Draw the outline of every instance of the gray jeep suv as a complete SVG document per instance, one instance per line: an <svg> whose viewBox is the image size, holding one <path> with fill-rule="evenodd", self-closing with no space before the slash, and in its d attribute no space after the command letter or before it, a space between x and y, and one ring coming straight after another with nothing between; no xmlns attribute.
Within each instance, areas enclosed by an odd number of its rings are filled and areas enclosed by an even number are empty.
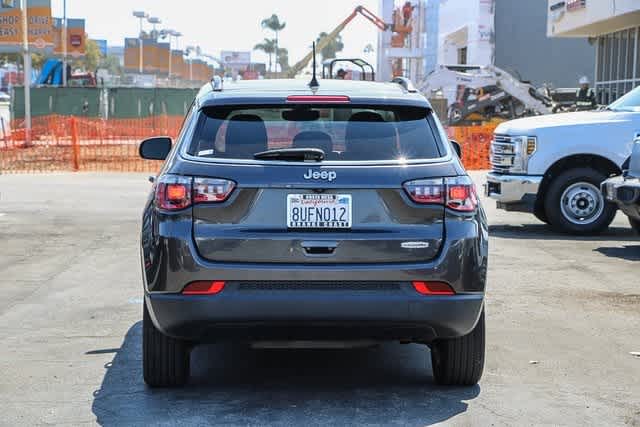
<svg viewBox="0 0 640 427"><path fill-rule="evenodd" d="M435 382L442 384L472 385L480 379L484 362L484 296L488 256L486 219L473 184L458 158L459 145L451 143L427 100L404 79L386 83L327 80L311 88L302 80L275 80L238 83L222 90L212 84L204 87L194 101L175 144L168 138L150 138L139 146L142 158L167 160L156 178L143 214L141 249L144 287L143 346L144 380L151 386L183 385L189 378L189 357L192 346L201 342L232 340L250 343L367 345L389 340L430 345Z"/></svg>

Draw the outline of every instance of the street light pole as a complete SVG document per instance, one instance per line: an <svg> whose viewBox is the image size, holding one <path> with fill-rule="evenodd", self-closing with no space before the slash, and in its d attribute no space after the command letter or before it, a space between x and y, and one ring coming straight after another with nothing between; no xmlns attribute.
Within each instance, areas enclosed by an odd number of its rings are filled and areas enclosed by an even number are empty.
<svg viewBox="0 0 640 427"><path fill-rule="evenodd" d="M143 68L143 43L144 45L143 36L143 20L142 18L140 19L139 28L139 74L143 74L144 69Z"/></svg>
<svg viewBox="0 0 640 427"><path fill-rule="evenodd" d="M144 69L143 68L143 21L148 18L148 14L143 11L134 11L133 16L139 19L139 74L143 74Z"/></svg>
<svg viewBox="0 0 640 427"><path fill-rule="evenodd" d="M169 52L169 79L171 78L173 57L171 46L171 39L172 35L175 38L176 42L176 48L179 49L179 39L182 35L183 34L177 31L171 30L171 32L169 38L169 45L170 43Z"/></svg>
<svg viewBox="0 0 640 427"><path fill-rule="evenodd" d="M68 78L67 71L67 42L68 38L67 27L67 15L66 0L63 0L63 23L62 34L63 60L63 64L62 77L63 75L62 83L63 87L66 87Z"/></svg>
<svg viewBox="0 0 640 427"><path fill-rule="evenodd" d="M28 0L22 0L22 30L24 73L25 115L25 143L30 146L31 142L31 101L30 96L31 74L31 58L29 50L28 29Z"/></svg>

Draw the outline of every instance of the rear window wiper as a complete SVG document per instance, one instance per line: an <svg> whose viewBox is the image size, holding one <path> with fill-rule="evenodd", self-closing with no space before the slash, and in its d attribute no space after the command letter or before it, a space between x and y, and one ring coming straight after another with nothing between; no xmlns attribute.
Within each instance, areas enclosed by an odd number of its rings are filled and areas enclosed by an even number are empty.
<svg viewBox="0 0 640 427"><path fill-rule="evenodd" d="M325 159L325 154L323 150L315 148L286 148L284 149L275 149L256 153L253 155L254 159L261 160L273 160L296 161L321 161Z"/></svg>

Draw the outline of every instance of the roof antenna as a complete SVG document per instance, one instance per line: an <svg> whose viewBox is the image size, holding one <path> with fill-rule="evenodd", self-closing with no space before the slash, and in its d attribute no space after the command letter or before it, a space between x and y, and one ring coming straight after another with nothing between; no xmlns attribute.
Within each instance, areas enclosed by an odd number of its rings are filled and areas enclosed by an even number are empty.
<svg viewBox="0 0 640 427"><path fill-rule="evenodd" d="M316 75L316 44L314 41L312 46L313 52L312 73L312 79L309 85L312 89L317 87L318 89L319 85Z"/></svg>

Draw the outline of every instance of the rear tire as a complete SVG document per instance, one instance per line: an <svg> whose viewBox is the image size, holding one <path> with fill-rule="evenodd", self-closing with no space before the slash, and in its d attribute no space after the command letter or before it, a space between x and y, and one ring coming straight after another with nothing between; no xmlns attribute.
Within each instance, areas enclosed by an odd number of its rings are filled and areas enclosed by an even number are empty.
<svg viewBox="0 0 640 427"><path fill-rule="evenodd" d="M549 221L543 209L536 208L535 210L534 208L534 215L537 219L546 224L549 224Z"/></svg>
<svg viewBox="0 0 640 427"><path fill-rule="evenodd" d="M182 386L188 381L190 370L190 347L187 342L169 337L163 334L156 328L151 319L145 301L143 308L143 371L144 381L151 387L171 387Z"/></svg>
<svg viewBox="0 0 640 427"><path fill-rule="evenodd" d="M640 221L637 220L629 217L629 222L635 234L640 234Z"/></svg>
<svg viewBox="0 0 640 427"><path fill-rule="evenodd" d="M481 377L483 372L485 352L485 319L484 308L477 323L469 334L458 338L438 340L431 345L431 354L434 378L438 385L464 385L469 386L477 384Z"/></svg>
<svg viewBox="0 0 640 427"><path fill-rule="evenodd" d="M606 201L599 189L601 184L607 177L602 173L590 168L578 168L568 170L558 176L551 182L545 198L545 210L546 216L553 228L560 232L578 235L585 235L598 233L606 230L615 217L617 206Z"/></svg>

